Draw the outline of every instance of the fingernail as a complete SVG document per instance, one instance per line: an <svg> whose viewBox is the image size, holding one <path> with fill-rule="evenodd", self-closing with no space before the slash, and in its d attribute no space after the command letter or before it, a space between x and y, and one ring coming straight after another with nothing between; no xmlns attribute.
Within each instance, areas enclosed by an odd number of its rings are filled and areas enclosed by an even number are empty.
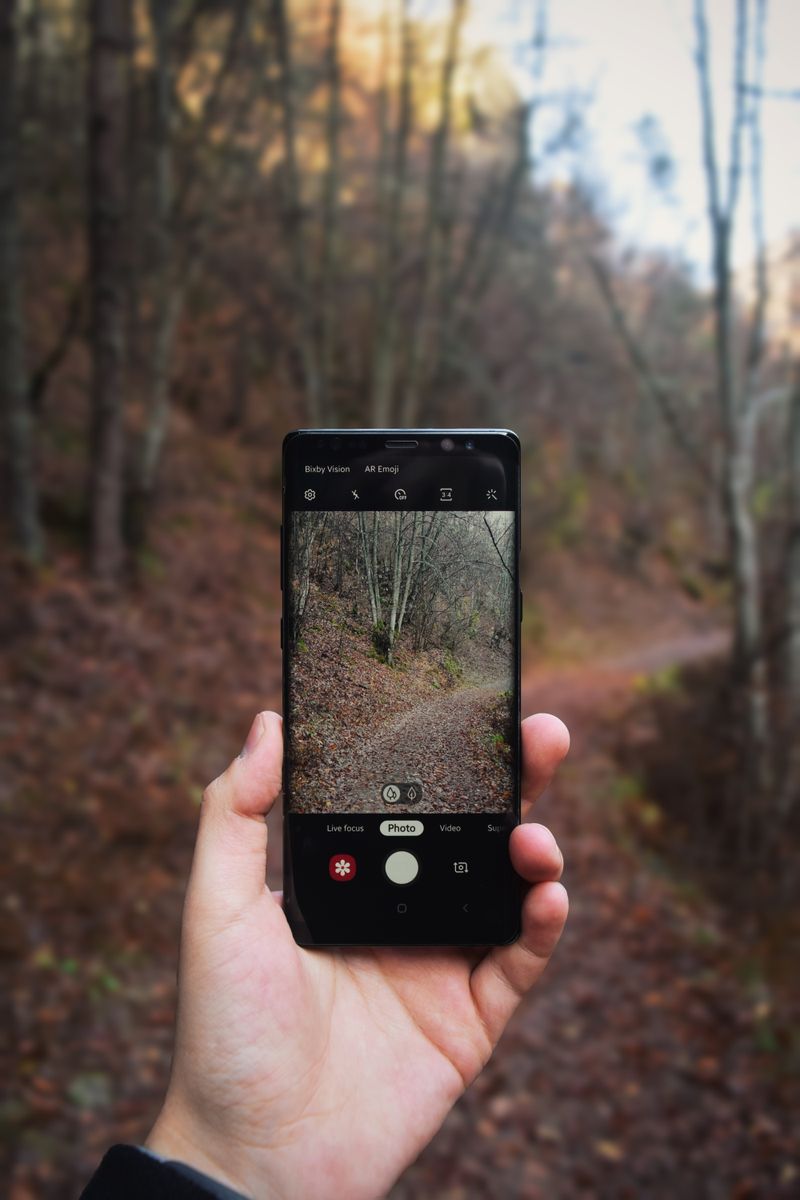
<svg viewBox="0 0 800 1200"><path fill-rule="evenodd" d="M246 740L238 757L243 758L256 747L264 732L265 724L262 714L258 713L254 719L247 736Z"/></svg>

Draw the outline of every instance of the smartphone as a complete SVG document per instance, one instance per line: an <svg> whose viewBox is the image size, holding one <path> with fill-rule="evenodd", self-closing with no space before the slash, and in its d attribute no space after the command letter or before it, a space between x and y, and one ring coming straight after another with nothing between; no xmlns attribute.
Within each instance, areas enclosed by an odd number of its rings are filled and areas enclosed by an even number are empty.
<svg viewBox="0 0 800 1200"><path fill-rule="evenodd" d="M511 942L519 934L521 889L509 860L509 834L519 819L520 732L519 439L507 429L323 430L293 431L283 444L282 613L285 737L284 786L284 907L297 942L307 946L491 945Z"/></svg>

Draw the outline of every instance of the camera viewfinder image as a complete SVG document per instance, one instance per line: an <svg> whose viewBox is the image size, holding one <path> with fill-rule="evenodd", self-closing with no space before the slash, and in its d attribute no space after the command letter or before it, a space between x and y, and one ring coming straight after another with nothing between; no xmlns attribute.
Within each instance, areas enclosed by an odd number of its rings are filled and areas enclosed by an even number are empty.
<svg viewBox="0 0 800 1200"><path fill-rule="evenodd" d="M514 806L514 785L514 513L506 511L302 512L292 514L288 587L289 702L288 792L291 811L299 813L367 812L506 813Z"/></svg>

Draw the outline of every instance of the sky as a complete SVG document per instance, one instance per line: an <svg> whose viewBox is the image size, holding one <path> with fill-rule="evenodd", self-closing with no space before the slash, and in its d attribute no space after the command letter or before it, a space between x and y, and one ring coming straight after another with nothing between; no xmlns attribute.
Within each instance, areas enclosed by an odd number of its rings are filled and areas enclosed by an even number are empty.
<svg viewBox="0 0 800 1200"><path fill-rule="evenodd" d="M548 16L549 42L543 85L547 95L578 91L591 97L585 111L586 134L577 152L553 157L540 166L540 178L563 179L576 174L603 187L604 211L610 213L621 243L665 249L686 258L701 280L708 273L708 239L705 184L701 156L697 82L693 59L694 37L691 0L550 0ZM800 101L765 99L763 104L764 212L768 244L778 242L792 229L800 230ZM770 0L768 12L765 87L800 90L800 0ZM734 0L707 0L719 157L726 162L734 25ZM510 57L525 28L534 26L535 0L513 3L473 0L472 20L487 38L507 47ZM661 196L652 186L634 125L646 114L656 119L676 166L670 194ZM733 258L737 266L745 267L753 257L750 207L745 188L738 214ZM515 73L522 89L529 87L529 75L516 54Z"/></svg>

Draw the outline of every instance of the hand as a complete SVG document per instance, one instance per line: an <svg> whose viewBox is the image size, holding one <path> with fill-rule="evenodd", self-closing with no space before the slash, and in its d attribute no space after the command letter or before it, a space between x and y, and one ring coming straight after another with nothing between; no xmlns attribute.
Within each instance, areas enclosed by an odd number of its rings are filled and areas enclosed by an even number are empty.
<svg viewBox="0 0 800 1200"><path fill-rule="evenodd" d="M434 1135L454 1103L484 1066L519 1001L540 976L565 925L567 894L558 881L564 861L552 835L543 825L522 825L513 831L509 848L515 870L531 884L524 901L521 937L516 943L484 953L452 949L363 949L334 952L302 949L294 942L278 896L265 887L267 832L265 818L281 787L282 725L277 713L258 714L242 753L205 792L183 917L175 1050L166 1101L146 1144L157 1153L186 1162L252 1197L364 1198L381 1196ZM539 715L523 722L523 792L528 807L546 785L570 744L566 728L554 717Z"/></svg>

